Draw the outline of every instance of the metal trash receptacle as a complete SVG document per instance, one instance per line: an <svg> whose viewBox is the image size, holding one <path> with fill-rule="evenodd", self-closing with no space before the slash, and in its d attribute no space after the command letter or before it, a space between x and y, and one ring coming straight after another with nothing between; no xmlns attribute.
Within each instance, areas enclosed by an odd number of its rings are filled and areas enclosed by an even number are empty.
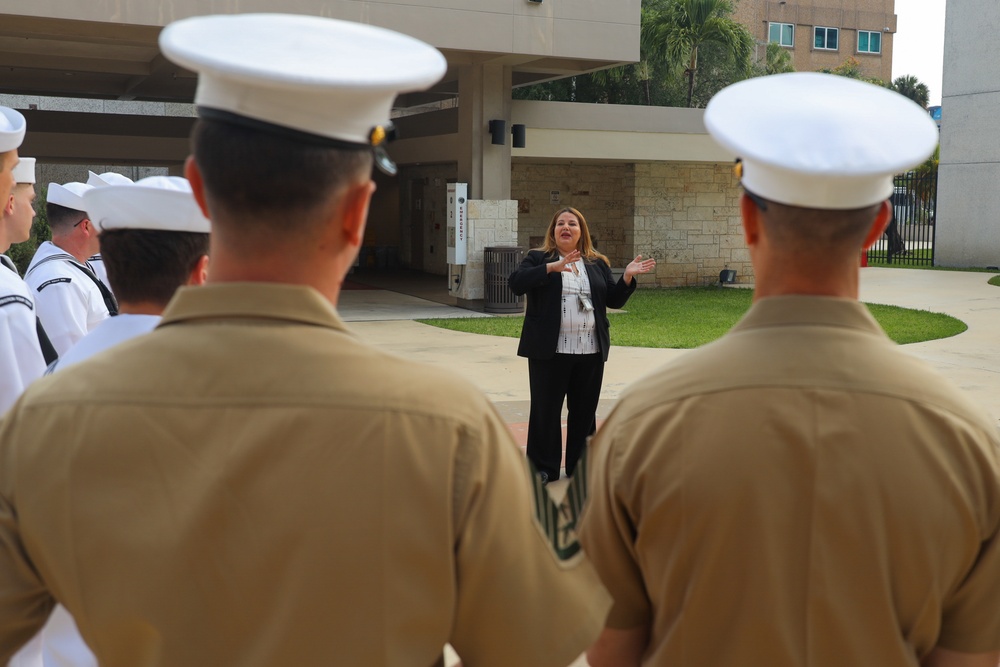
<svg viewBox="0 0 1000 667"><path fill-rule="evenodd" d="M509 276L518 268L521 261L524 249L516 246L496 246L484 248L484 281L485 285L484 306L485 312L499 314L522 313L524 306L524 297L513 294L508 285Z"/></svg>

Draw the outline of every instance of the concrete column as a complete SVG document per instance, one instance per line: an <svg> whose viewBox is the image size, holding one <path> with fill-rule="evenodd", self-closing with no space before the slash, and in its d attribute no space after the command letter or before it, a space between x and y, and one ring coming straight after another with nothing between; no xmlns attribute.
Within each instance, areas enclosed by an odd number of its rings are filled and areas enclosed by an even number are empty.
<svg viewBox="0 0 1000 667"><path fill-rule="evenodd" d="M463 303L484 299L484 248L495 244L516 245L517 215L517 202L510 199L511 183L511 68L501 65L474 63L459 68L459 154L457 180L468 184L469 244L467 251L468 263L462 266L449 266L449 291ZM503 145L494 145L489 130L489 120L503 120L506 124Z"/></svg>
<svg viewBox="0 0 1000 667"><path fill-rule="evenodd" d="M1000 204L1000 118L1000 72L995 65L1000 57L1000 45L995 38L996 27L1000 24L1000 7L995 0L971 0L967 2L948 3L946 16L940 157L935 242L935 264L942 266L979 267L1000 265L1000 234L997 222Z"/></svg>
<svg viewBox="0 0 1000 667"><path fill-rule="evenodd" d="M461 148L458 164L458 181L469 183L469 200L506 200L510 198L511 147L510 129L511 125L511 70L508 66L485 64L463 65L459 71L459 144ZM503 145L492 145L488 126L490 120L502 120L506 122L505 140Z"/></svg>

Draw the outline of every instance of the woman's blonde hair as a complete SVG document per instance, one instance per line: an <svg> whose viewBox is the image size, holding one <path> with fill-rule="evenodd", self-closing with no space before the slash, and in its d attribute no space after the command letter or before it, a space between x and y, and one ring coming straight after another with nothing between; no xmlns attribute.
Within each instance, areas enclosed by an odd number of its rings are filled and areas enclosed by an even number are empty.
<svg viewBox="0 0 1000 667"><path fill-rule="evenodd" d="M602 260L610 267L610 262L607 257L594 248L590 233L588 224L582 213L573 207L563 207L555 212L548 226L543 245L539 250L558 257L559 253L554 236L556 223L560 215L568 212L577 218L581 230L581 234L578 246L581 256L586 262L592 262L598 259Z"/></svg>

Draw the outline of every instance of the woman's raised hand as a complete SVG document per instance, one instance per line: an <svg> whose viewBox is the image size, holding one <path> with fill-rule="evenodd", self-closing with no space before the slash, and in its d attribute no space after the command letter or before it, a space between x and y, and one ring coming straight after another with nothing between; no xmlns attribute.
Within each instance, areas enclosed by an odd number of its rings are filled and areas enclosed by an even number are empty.
<svg viewBox="0 0 1000 667"><path fill-rule="evenodd" d="M580 251L575 249L566 254L566 256L559 260L547 264L547 272L565 272L573 270L570 265L580 259Z"/></svg>
<svg viewBox="0 0 1000 667"><path fill-rule="evenodd" d="M653 270L656 264L656 260L652 258L643 260L641 254L636 256L634 260L627 265L624 274L625 282L629 283L635 275L647 273Z"/></svg>

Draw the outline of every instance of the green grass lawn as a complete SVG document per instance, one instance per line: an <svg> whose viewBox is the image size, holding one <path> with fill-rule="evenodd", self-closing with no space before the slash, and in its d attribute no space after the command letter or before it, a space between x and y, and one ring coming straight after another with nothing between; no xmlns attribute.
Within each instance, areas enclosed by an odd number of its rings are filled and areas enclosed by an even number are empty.
<svg viewBox="0 0 1000 667"><path fill-rule="evenodd" d="M609 314L612 344L620 346L689 349L722 337L750 307L753 290L709 287L704 288L651 289L635 291L626 307L626 312ZM894 341L903 344L943 338L959 334L968 328L962 321L943 314L884 305L866 304L878 322ZM519 337L523 318L519 316L486 318L429 319L420 321L426 324L464 332L513 337Z"/></svg>

